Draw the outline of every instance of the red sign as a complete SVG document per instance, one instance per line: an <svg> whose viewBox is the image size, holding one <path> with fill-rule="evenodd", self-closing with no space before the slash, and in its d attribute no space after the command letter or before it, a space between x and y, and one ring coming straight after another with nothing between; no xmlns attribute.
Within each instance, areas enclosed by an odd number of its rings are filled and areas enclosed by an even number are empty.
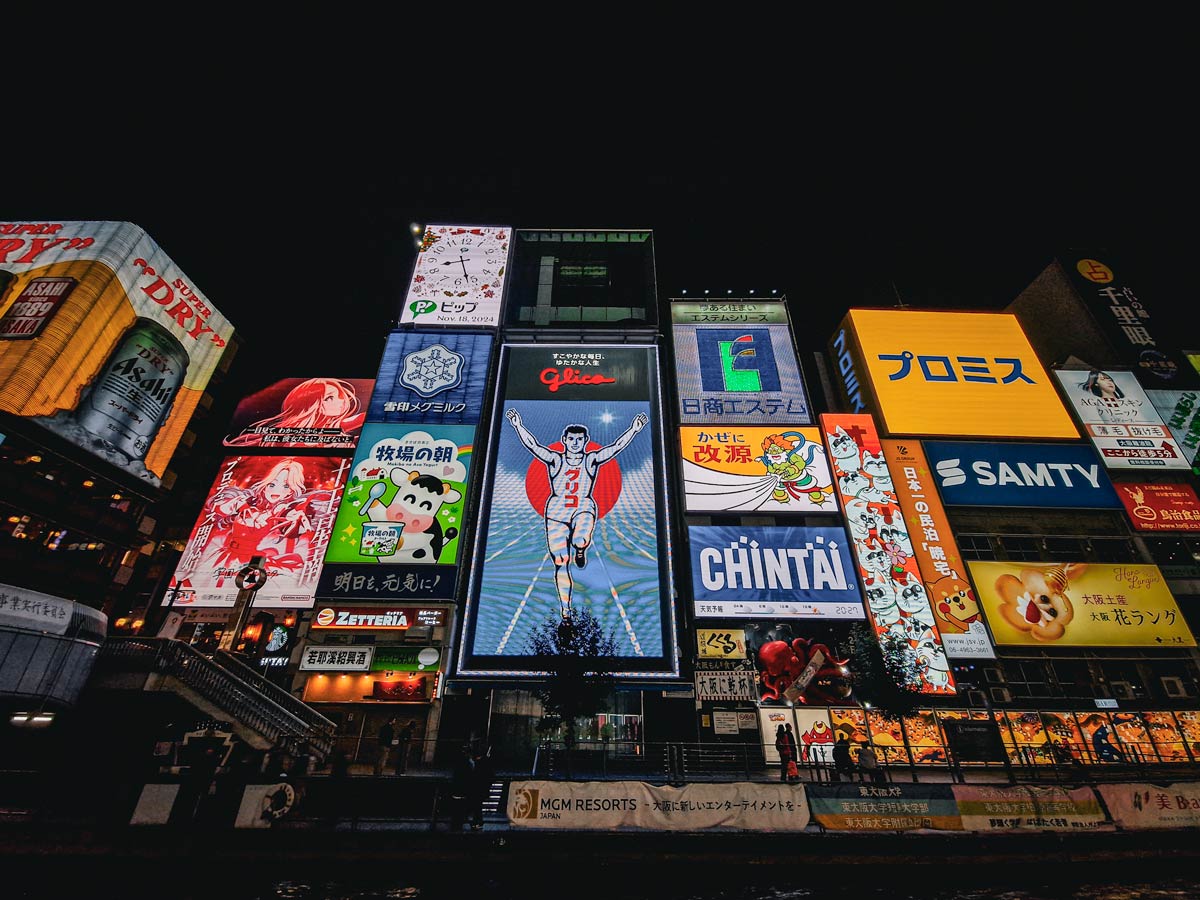
<svg viewBox="0 0 1200 900"><path fill-rule="evenodd" d="M1191 486L1184 484L1170 484L1118 483L1114 485L1135 528L1144 531L1200 531L1200 500Z"/></svg>
<svg viewBox="0 0 1200 900"><path fill-rule="evenodd" d="M74 277L40 277L32 279L0 319L0 339L32 338L37 336L78 283Z"/></svg>
<svg viewBox="0 0 1200 900"><path fill-rule="evenodd" d="M327 606L318 609L311 625L313 629L364 630L400 630L419 625L442 626L446 620L446 610L442 608L390 608L386 606L333 607Z"/></svg>

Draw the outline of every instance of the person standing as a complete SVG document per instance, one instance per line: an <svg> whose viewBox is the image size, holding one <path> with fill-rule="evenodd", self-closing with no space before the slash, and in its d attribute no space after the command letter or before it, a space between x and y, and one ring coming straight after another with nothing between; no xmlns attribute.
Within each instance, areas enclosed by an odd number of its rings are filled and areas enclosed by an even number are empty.
<svg viewBox="0 0 1200 900"><path fill-rule="evenodd" d="M777 728L775 743L780 759L780 780L786 782L788 778L788 763L795 760L795 746L794 739L785 729L781 723Z"/></svg>
<svg viewBox="0 0 1200 900"><path fill-rule="evenodd" d="M847 780L852 780L853 772L853 765L848 738L844 734L839 737L834 746L833 753L834 770L832 778L836 781L840 781L843 774L847 775Z"/></svg>
<svg viewBox="0 0 1200 900"><path fill-rule="evenodd" d="M785 724L785 731L786 739L790 748L792 762L795 762L797 767L800 761L799 746L793 731L791 722ZM799 781L799 774L797 769L794 773L790 765L788 781Z"/></svg>
<svg viewBox="0 0 1200 900"><path fill-rule="evenodd" d="M396 762L396 771L398 775L402 775L406 774L415 727L415 720L408 720L399 732L399 739L398 756Z"/></svg>
<svg viewBox="0 0 1200 900"><path fill-rule="evenodd" d="M864 781L868 778L874 783L880 783L884 780L883 773L878 764L878 759L875 751L868 743L864 741L858 755L858 765Z"/></svg>
<svg viewBox="0 0 1200 900"><path fill-rule="evenodd" d="M376 776L382 775L386 766L393 747L398 744L398 738L395 731L397 716L391 716L381 728L378 734L379 751L376 760L374 772Z"/></svg>
<svg viewBox="0 0 1200 900"><path fill-rule="evenodd" d="M450 790L451 810L450 831L462 831L466 816L467 805L474 779L474 758L470 744L465 741L452 770Z"/></svg>

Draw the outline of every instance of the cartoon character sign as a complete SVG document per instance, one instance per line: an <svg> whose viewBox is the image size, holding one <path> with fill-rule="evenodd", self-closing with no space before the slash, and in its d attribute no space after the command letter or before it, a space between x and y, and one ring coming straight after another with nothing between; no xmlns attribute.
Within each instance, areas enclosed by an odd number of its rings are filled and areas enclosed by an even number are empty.
<svg viewBox="0 0 1200 900"><path fill-rule="evenodd" d="M895 487L871 415L821 415L821 419L839 492L859 564L859 575L866 590L867 607L879 641L904 654L903 671L910 676L909 685L922 693L953 694L957 692L941 636L916 560L912 557L913 545L895 491Z"/></svg>
<svg viewBox="0 0 1200 900"><path fill-rule="evenodd" d="M235 432L224 439L225 447L266 447L278 450L291 447L321 447L329 449L353 449L365 419L365 412L361 411L370 396L374 381L369 379L295 378L282 380L242 400L235 411L232 424Z"/></svg>
<svg viewBox="0 0 1200 900"><path fill-rule="evenodd" d="M257 556L267 579L255 596L255 607L310 608L314 602L314 591L349 465L347 460L331 457L280 458L275 456L239 457L225 459L171 583L178 591L174 603L200 606L234 606L238 594L237 575Z"/></svg>

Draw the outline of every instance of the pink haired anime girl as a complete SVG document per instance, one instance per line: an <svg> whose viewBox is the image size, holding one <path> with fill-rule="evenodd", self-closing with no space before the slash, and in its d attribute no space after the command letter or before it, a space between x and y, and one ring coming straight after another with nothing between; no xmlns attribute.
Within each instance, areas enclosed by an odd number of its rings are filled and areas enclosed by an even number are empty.
<svg viewBox="0 0 1200 900"><path fill-rule="evenodd" d="M365 418L365 412L359 412L360 404L352 384L342 379L312 378L300 383L290 390L283 400L279 414L252 423L239 436L225 440L227 446L257 446L265 444L264 435L271 434L284 435L293 434L293 439L287 443L306 444L304 432L310 430L337 429L349 434L360 429Z"/></svg>

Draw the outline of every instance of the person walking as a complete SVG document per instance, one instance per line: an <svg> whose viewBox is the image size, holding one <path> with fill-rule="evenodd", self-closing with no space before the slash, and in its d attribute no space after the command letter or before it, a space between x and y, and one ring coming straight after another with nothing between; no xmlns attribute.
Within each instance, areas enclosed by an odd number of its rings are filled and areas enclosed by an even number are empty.
<svg viewBox="0 0 1200 900"><path fill-rule="evenodd" d="M408 720L399 732L399 741L398 754L396 762L396 771L398 775L406 774L412 742L416 724L415 720Z"/></svg>
<svg viewBox="0 0 1200 900"><path fill-rule="evenodd" d="M848 780L853 780L854 765L852 760L848 738L843 734L836 742L833 749L833 759L834 765L833 780L841 781L841 775L845 774Z"/></svg>
<svg viewBox="0 0 1200 900"><path fill-rule="evenodd" d="M775 743L780 759L780 780L786 782L788 778L788 763L794 761L794 740L781 723L777 728Z"/></svg>
<svg viewBox="0 0 1200 900"><path fill-rule="evenodd" d="M466 816L467 805L474 779L474 771L475 763L470 744L465 741L452 770L450 789L451 808L450 831L462 831Z"/></svg>
<svg viewBox="0 0 1200 900"><path fill-rule="evenodd" d="M382 775L386 766L393 747L397 745L399 740L395 731L397 716L391 716L381 728L378 734L379 751L377 757L374 770L376 776Z"/></svg>

